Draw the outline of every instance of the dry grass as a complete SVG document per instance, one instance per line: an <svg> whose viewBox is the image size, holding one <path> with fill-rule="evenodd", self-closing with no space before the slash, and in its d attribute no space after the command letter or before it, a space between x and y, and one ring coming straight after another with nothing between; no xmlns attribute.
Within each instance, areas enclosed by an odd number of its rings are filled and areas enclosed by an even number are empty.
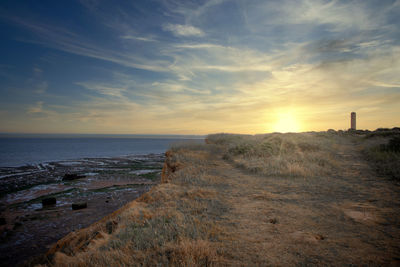
<svg viewBox="0 0 400 267"><path fill-rule="evenodd" d="M333 133L306 133L301 134L273 134L252 136L219 134L207 136L207 145L192 144L175 146L168 152L163 171L163 182L137 200L88 228L70 234L55 245L48 255L49 261L46 265L57 266L281 266L314 265L326 266L363 265L399 265L398 238L400 234L398 205L399 191L394 185L376 177L374 172L364 163L357 145L376 146L372 138L362 142L360 137L346 136ZM314 179L302 179L306 177L318 177Z"/></svg>
<svg viewBox="0 0 400 267"><path fill-rule="evenodd" d="M220 134L210 135L206 138L208 143L217 145L224 154L224 158L231 161L237 166L258 174L269 176L285 176L314 177L333 174L338 165L337 156L335 152L335 145L339 139L335 135L306 133L296 134L276 134L256 135L257 136L242 135Z"/></svg>
<svg viewBox="0 0 400 267"><path fill-rule="evenodd" d="M53 256L51 265L60 266L154 266L158 265L167 266L211 266L220 260L216 244L219 240L221 232L218 222L229 207L220 201L216 189L210 181L211 177L208 173L207 167L208 157L205 146L196 145L195 152L180 148L174 148L175 153L169 153L169 162L173 165L179 165L180 171L170 169L168 182L156 187L136 201L130 204L114 217L115 230L110 230L107 234L107 227L100 227L93 226L78 233L72 233L72 238L65 237L71 244L69 248L67 244ZM83 244L75 239L86 240Z"/></svg>

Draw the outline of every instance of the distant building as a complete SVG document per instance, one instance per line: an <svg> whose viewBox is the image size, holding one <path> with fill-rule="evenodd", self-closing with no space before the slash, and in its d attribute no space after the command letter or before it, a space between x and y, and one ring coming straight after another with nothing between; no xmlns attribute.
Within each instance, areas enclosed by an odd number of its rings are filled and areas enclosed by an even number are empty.
<svg viewBox="0 0 400 267"><path fill-rule="evenodd" d="M352 130L356 130L356 114L355 112L351 112L351 128Z"/></svg>

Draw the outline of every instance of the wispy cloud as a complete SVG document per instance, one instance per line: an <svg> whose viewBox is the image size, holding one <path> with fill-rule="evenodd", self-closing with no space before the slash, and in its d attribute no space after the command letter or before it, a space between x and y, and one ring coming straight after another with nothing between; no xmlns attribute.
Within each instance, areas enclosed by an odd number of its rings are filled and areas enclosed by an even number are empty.
<svg viewBox="0 0 400 267"><path fill-rule="evenodd" d="M173 47L179 48L190 49L229 49L229 47L226 47L221 45L209 43L185 43L181 44L177 44Z"/></svg>
<svg viewBox="0 0 400 267"><path fill-rule="evenodd" d="M85 37L76 33L70 31L61 27L57 27L44 24L17 17L6 16L8 19L20 25L29 29L38 35L38 39L19 39L22 41L30 43L39 44L44 46L53 48L79 55L103 60L129 67L153 71L165 71L169 63L168 61L141 57L141 54L128 51L118 51L106 48L103 47L95 42L89 40Z"/></svg>
<svg viewBox="0 0 400 267"><path fill-rule="evenodd" d="M347 30L368 31L378 29L387 26L386 21L386 16L394 5L387 2L383 5L376 4L376 5L363 1L336 1L310 0L293 2L285 0L278 2L269 1L257 7L260 11L250 10L256 15L256 19L262 12L273 15L272 19L265 20L263 25L270 24L274 24L291 25L295 24L324 25L329 27L328 30L339 33Z"/></svg>
<svg viewBox="0 0 400 267"><path fill-rule="evenodd" d="M43 101L40 101L36 102L36 104L28 108L27 113L30 114L43 113Z"/></svg>
<svg viewBox="0 0 400 267"><path fill-rule="evenodd" d="M48 84L47 81L42 81L40 82L36 85L35 92L39 94L41 94L45 93L48 88Z"/></svg>
<svg viewBox="0 0 400 267"><path fill-rule="evenodd" d="M44 71L38 67L35 66L33 69L33 72L38 75L39 75Z"/></svg>
<svg viewBox="0 0 400 267"><path fill-rule="evenodd" d="M102 95L120 98L124 98L124 94L127 90L126 88L120 87L116 87L111 85L101 84L90 82L77 82L76 84L93 91L98 93Z"/></svg>
<svg viewBox="0 0 400 267"><path fill-rule="evenodd" d="M120 37L121 39L130 40L134 40L146 42L157 42L157 40L153 38L149 37L145 37L129 35L124 35Z"/></svg>
<svg viewBox="0 0 400 267"><path fill-rule="evenodd" d="M201 37L205 35L205 34L201 29L190 25L170 24L166 24L162 26L164 30L172 32L174 35L179 36L194 36Z"/></svg>

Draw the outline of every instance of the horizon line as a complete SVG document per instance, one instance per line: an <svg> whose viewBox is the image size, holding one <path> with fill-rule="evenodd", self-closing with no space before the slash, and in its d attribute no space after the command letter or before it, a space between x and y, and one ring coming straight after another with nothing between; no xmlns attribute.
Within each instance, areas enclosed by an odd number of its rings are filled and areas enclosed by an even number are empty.
<svg viewBox="0 0 400 267"><path fill-rule="evenodd" d="M223 133L228 134L233 134L256 135L264 134L283 133L297 133L320 132L326 132L330 130L341 131L347 131L351 128L345 129L333 129L332 128L318 131L313 130L293 132L277 132L277 131L258 133L240 133L228 132L224 131L205 134L188 134L166 133L159 133L155 134L147 133L32 133L10 132L0 132L0 136L14 136L12 135L21 136L25 135L28 136L35 136L33 135L40 136L52 136L50 135L57 136L63 136L61 135L68 136L98 136L186 136L205 137L212 134L219 134ZM374 130L366 129L357 129L355 130L371 131L375 131L381 129L388 129L399 128L397 127L379 127Z"/></svg>

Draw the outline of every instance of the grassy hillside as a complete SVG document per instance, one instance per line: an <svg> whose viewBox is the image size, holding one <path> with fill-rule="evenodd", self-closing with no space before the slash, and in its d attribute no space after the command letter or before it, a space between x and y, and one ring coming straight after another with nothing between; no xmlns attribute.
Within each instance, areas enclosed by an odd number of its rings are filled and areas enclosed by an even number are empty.
<svg viewBox="0 0 400 267"><path fill-rule="evenodd" d="M161 183L140 198L88 228L72 233L56 244L49 252L47 265L65 266L201 266L242 265L299 265L320 264L327 265L358 264L398 264L400 256L398 247L400 236L398 204L399 206L399 186L385 177L379 177L364 159L368 158L378 170L383 165L379 161L380 157L389 157L394 163L387 170L399 163L398 152L393 150L393 136L368 136L364 133L331 133L271 134L254 136L219 134L208 136L204 145L190 144L175 146L168 152Z"/></svg>
<svg viewBox="0 0 400 267"><path fill-rule="evenodd" d="M336 146L340 139L334 135L330 136L310 134L292 134L273 134L250 136L223 134L210 135L207 139L208 143L217 145L221 153L223 153L223 158L232 162L238 167L243 168L252 172L268 176L304 176L313 177L319 175L326 175L331 174L339 165L335 151Z"/></svg>

